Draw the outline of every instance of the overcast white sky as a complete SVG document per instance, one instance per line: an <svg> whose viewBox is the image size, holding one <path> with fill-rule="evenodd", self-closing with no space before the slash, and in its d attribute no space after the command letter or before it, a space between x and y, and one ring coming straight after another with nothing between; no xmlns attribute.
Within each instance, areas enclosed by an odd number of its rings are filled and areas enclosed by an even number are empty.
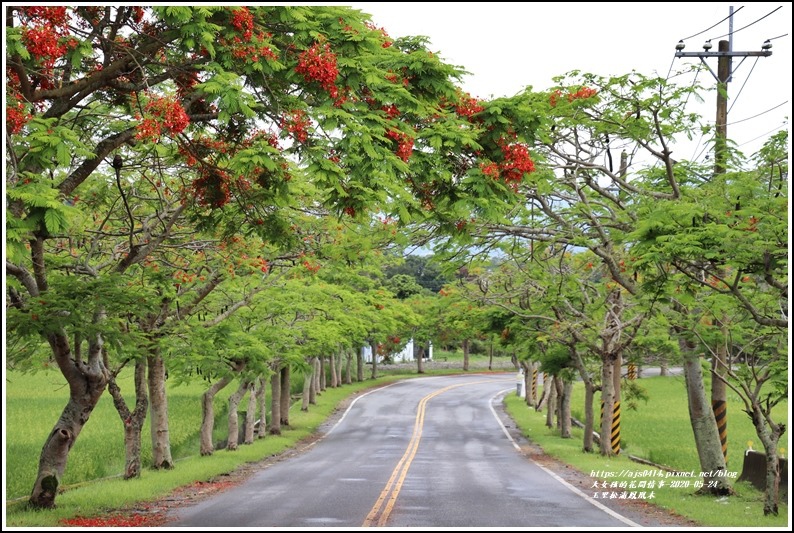
<svg viewBox="0 0 794 533"><path fill-rule="evenodd" d="M734 6L733 29L733 51L759 51L765 39L773 39L772 57L734 59L734 76L728 87L730 112L728 134L748 156L761 146L766 134L787 122L791 111L792 81L791 29L792 14L791 3L749 3L695 2L689 3L519 2L401 3L352 2L348 4L368 14L392 36L423 35L430 38L430 48L448 62L462 67L471 73L464 81L464 89L476 97L511 96L529 85L540 91L551 86L553 77L575 69L602 75L622 75L635 70L642 74L667 76L672 66L673 73L691 62L701 62L696 58L675 59L675 45L679 40L699 33L728 18L730 5ZM729 20L685 41L687 52L701 51L705 40L713 38L715 52L720 39L728 40ZM713 122L716 108L716 94L709 92L703 103L693 109ZM693 159L703 146L694 144L685 148L691 153L680 153L681 159ZM697 81L714 88L715 82L711 74L703 71ZM694 76L676 78L680 85L690 85ZM709 58L708 63L716 73L717 58Z"/></svg>

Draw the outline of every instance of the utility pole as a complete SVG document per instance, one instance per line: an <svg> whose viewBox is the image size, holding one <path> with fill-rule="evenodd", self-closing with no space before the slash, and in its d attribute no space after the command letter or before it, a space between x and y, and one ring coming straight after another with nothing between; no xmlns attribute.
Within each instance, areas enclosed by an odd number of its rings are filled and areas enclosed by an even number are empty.
<svg viewBox="0 0 794 533"><path fill-rule="evenodd" d="M749 52L733 52L733 6L729 7L729 40L719 40L717 52L710 52L712 45L710 39L703 44L704 52L682 52L685 46L682 40L677 43L675 57L698 57L709 70L717 82L716 116L715 127L715 150L714 177L725 174L727 165L727 136L728 98L727 88L732 76L732 57L771 57L771 44L768 39L763 43L761 51ZM727 388L724 380L728 366L727 325L724 320L720 320L720 326L726 339L715 351L712 362L712 370L713 374L711 395L712 407L720 438L723 455L727 464L728 455L727 444ZM705 60L710 57L719 58L716 75Z"/></svg>

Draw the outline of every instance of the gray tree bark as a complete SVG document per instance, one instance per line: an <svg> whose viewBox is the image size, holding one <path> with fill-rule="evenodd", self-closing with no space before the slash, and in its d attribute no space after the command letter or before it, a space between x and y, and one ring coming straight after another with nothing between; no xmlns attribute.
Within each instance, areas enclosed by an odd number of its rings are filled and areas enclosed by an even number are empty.
<svg viewBox="0 0 794 533"><path fill-rule="evenodd" d="M281 409L280 405L281 399L281 375L280 371L277 367L271 377L271 418L269 431L271 435L281 435Z"/></svg>
<svg viewBox="0 0 794 533"><path fill-rule="evenodd" d="M248 382L242 379L239 388L228 398L228 427L227 450L233 451L238 449L239 433L239 422L238 407L243 397L248 390Z"/></svg>
<svg viewBox="0 0 794 533"><path fill-rule="evenodd" d="M353 355L350 350L346 350L345 355L346 353L346 366L345 379L345 383L349 385L352 384L352 365Z"/></svg>
<svg viewBox="0 0 794 533"><path fill-rule="evenodd" d="M546 426L550 428L555 427L554 416L557 410L557 394L555 380L550 375L548 380L549 386L549 392L547 398Z"/></svg>
<svg viewBox="0 0 794 533"><path fill-rule="evenodd" d="M371 340L370 344L372 355L372 362L371 379L377 379L377 361L378 357L377 350L377 343Z"/></svg>
<svg viewBox="0 0 794 533"><path fill-rule="evenodd" d="M282 427L289 427L289 411L291 403L291 393L290 370L289 364L287 364L281 369L280 392L281 396L280 407L280 419Z"/></svg>
<svg viewBox="0 0 794 533"><path fill-rule="evenodd" d="M134 379L134 387L136 400L134 410L130 411L116 382L115 377L111 378L108 384L108 390L113 400L114 405L121 419L124 429L125 455L125 464L124 479L140 477L142 462L141 458L142 436L142 430L145 420L148 407L148 401L146 371L147 365L145 361L139 359L135 362Z"/></svg>
<svg viewBox="0 0 794 533"><path fill-rule="evenodd" d="M330 370L329 368L330 376L330 387L335 389L338 385L337 376L337 367L335 358L333 354L329 355L329 360Z"/></svg>
<svg viewBox="0 0 794 533"><path fill-rule="evenodd" d="M259 376L258 381L258 385L256 393L257 402L259 407L258 410L260 414L260 419L257 434L258 439L265 438L267 431L267 418L266 414L267 410L266 401L266 390L267 378Z"/></svg>
<svg viewBox="0 0 794 533"><path fill-rule="evenodd" d="M684 355L684 370L690 418L702 471L704 486L699 492L720 495L730 495L732 490L725 474L726 466L714 417L705 389L699 356L688 351Z"/></svg>
<svg viewBox="0 0 794 533"><path fill-rule="evenodd" d="M314 380L313 373L314 364L313 363L313 357L309 364L312 370L306 369L303 373L303 381L302 396L301 411L307 412L309 408L310 396L312 385Z"/></svg>
<svg viewBox="0 0 794 533"><path fill-rule="evenodd" d="M214 444L212 439L214 427L214 398L217 393L228 385L233 379L229 376L222 378L210 386L208 390L202 395L202 411L203 415L200 433L200 455L204 456L211 455L214 451Z"/></svg>
<svg viewBox="0 0 794 533"><path fill-rule="evenodd" d="M166 385L166 372L165 363L159 349L155 349L147 359L148 365L148 382L150 402L150 418L153 466L156 469L170 469L174 467L174 463L171 452Z"/></svg>
<svg viewBox="0 0 794 533"><path fill-rule="evenodd" d="M69 384L70 397L66 405L44 445L40 456L37 475L29 502L33 508L54 508L56 496L65 470L69 452L103 393L110 377L110 373L103 362L103 339L98 335L89 342L88 359L74 358L66 334L60 331L48 335L47 339L59 368Z"/></svg>
<svg viewBox="0 0 794 533"><path fill-rule="evenodd" d="M244 437L243 444L251 444L254 442L255 424L256 418L257 400L255 386L255 379L248 382L247 390L248 388L248 401L245 420L244 421Z"/></svg>
<svg viewBox="0 0 794 533"><path fill-rule="evenodd" d="M562 383L562 394L560 414L561 422L560 429L562 438L571 438L571 398L573 387L573 383L567 380Z"/></svg>
<svg viewBox="0 0 794 533"><path fill-rule="evenodd" d="M468 372L469 368L469 339L464 339L462 343L463 359L463 370Z"/></svg>
<svg viewBox="0 0 794 533"><path fill-rule="evenodd" d="M317 401L316 398L318 392L319 384L319 360L317 357L313 357L311 362L312 370L310 382L309 399L309 403L312 405L316 405Z"/></svg>

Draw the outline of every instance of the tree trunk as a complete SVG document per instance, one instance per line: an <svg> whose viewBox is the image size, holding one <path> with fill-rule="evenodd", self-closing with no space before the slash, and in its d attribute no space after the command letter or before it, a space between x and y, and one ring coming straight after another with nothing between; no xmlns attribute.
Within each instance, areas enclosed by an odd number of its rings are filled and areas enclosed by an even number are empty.
<svg viewBox="0 0 794 533"><path fill-rule="evenodd" d="M327 378L325 364L325 357L320 355L319 360L319 375L318 373L319 386L318 391L325 391L327 387Z"/></svg>
<svg viewBox="0 0 794 533"><path fill-rule="evenodd" d="M561 421L560 429L562 438L571 438L571 396L573 388L573 383L567 380L562 383L562 393L560 415Z"/></svg>
<svg viewBox="0 0 794 533"><path fill-rule="evenodd" d="M243 443L248 445L254 443L254 438L257 402L255 387L255 379L248 382L248 389L249 394L245 420L244 421L244 438Z"/></svg>
<svg viewBox="0 0 794 533"><path fill-rule="evenodd" d="M614 382L613 393L612 427L612 431L610 435L613 454L619 454L621 447L621 393L622 371L622 351L618 350L615 355L613 377Z"/></svg>
<svg viewBox="0 0 794 533"><path fill-rule="evenodd" d="M550 384L550 376L544 372L543 375L543 390L540 399L535 408L536 411L541 411L545 406L548 400L550 393L551 389Z"/></svg>
<svg viewBox="0 0 794 533"><path fill-rule="evenodd" d="M583 449L586 452L592 452L594 447L594 410L593 405L595 397L595 388L591 380L585 381L585 417L584 426Z"/></svg>
<svg viewBox="0 0 794 533"><path fill-rule="evenodd" d="M378 358L377 349L377 344L373 340L370 344L372 355L372 364L371 379L377 379L377 356Z"/></svg>
<svg viewBox="0 0 794 533"><path fill-rule="evenodd" d="M665 377L669 375L668 363L666 355L661 355L660 358L659 362L660 368L660 376L661 376Z"/></svg>
<svg viewBox="0 0 794 533"><path fill-rule="evenodd" d="M584 425L583 448L584 452L592 452L594 441L594 411L593 404L595 397L596 387L580 353L576 349L572 344L569 347L571 358L585 387L585 397L584 410L585 416Z"/></svg>
<svg viewBox="0 0 794 533"><path fill-rule="evenodd" d="M732 490L724 475L726 468L725 462L721 447L715 419L706 394L699 357L691 352L685 352L683 365L687 392L690 418L700 462L704 485L698 492L719 495L731 495Z"/></svg>
<svg viewBox="0 0 794 533"><path fill-rule="evenodd" d="M491 341L489 348L489 359L488 370L492 370L493 363L494 351L493 341Z"/></svg>
<svg viewBox="0 0 794 533"><path fill-rule="evenodd" d="M306 369L303 374L303 381L302 396L301 411L308 412L311 392L312 386L314 380L313 375L313 368L314 368L313 359L309 361L309 365L312 369L312 370Z"/></svg>
<svg viewBox="0 0 794 533"><path fill-rule="evenodd" d="M361 383L364 379L364 371L363 366L364 366L362 350L358 349L356 354L357 374L357 381Z"/></svg>
<svg viewBox="0 0 794 533"><path fill-rule="evenodd" d="M322 368L322 361L320 357L314 357L313 377L313 381L314 391L315 396L321 395L321 383L320 376ZM316 404L316 397L314 401L310 401L310 403Z"/></svg>
<svg viewBox="0 0 794 533"><path fill-rule="evenodd" d="M723 318L723 325L721 329L724 338L717 348L714 354L712 364L711 404L720 438L721 449L726 461L726 467L728 461L727 438L727 386L725 382L728 368L728 350L727 341L730 334L728 331Z"/></svg>
<svg viewBox="0 0 794 533"><path fill-rule="evenodd" d="M523 371L524 379L524 383L525 401L528 406L532 406L531 393L531 379L532 371L531 373L532 364L525 360L520 361L520 366Z"/></svg>
<svg viewBox="0 0 794 533"><path fill-rule="evenodd" d="M556 388L555 381L553 377L549 376L549 391L547 401L546 426L550 428L554 428L554 416L557 409L557 393Z"/></svg>
<svg viewBox="0 0 794 533"><path fill-rule="evenodd" d="M291 403L291 393L290 370L289 364L286 364L281 370L281 386L280 391L281 395L280 408L280 419L282 427L289 427L289 411Z"/></svg>
<svg viewBox="0 0 794 533"><path fill-rule="evenodd" d="M424 367L424 363L423 359L424 359L425 350L423 346L419 346L416 356L417 368L417 374L425 374Z"/></svg>
<svg viewBox="0 0 794 533"><path fill-rule="evenodd" d="M281 373L277 368L271 376L271 419L269 432L273 435L281 435L281 409L280 405L281 399Z"/></svg>
<svg viewBox="0 0 794 533"><path fill-rule="evenodd" d="M463 370L468 372L469 368L469 339L464 339L462 343L463 357Z"/></svg>
<svg viewBox="0 0 794 533"><path fill-rule="evenodd" d="M200 455L205 456L211 455L214 451L213 435L214 425L214 398L217 393L228 385L233 379L228 376L222 378L210 386L208 390L202 395L202 409L203 417L200 432Z"/></svg>
<svg viewBox="0 0 794 533"><path fill-rule="evenodd" d="M313 356L311 362L312 369L311 374L309 396L309 403L312 405L316 405L317 401L316 398L319 386L319 381L318 377L319 371L319 358Z"/></svg>
<svg viewBox="0 0 794 533"><path fill-rule="evenodd" d="M338 385L337 376L337 367L334 355L332 353L329 357L329 361L330 369L329 368L330 376L330 387L335 389Z"/></svg>
<svg viewBox="0 0 794 533"><path fill-rule="evenodd" d="M337 383L337 387L342 387L342 353L341 349L336 355L337 359L336 369Z"/></svg>
<svg viewBox="0 0 794 533"><path fill-rule="evenodd" d="M73 358L67 337L61 332L49 334L48 339L54 357L62 373L69 384L70 397L59 419L45 442L40 456L37 475L29 502L33 508L54 508L56 495L66 466L69 452L103 393L111 375L103 363L103 339L97 335L96 339L89 343L89 356L87 361Z"/></svg>
<svg viewBox="0 0 794 533"><path fill-rule="evenodd" d="M602 392L601 396L602 412L600 430L601 437L600 446L600 451L603 456L612 456L613 452L611 438L613 422L613 414L615 401L614 380L614 376L615 364L614 355L607 354L602 359Z"/></svg>
<svg viewBox="0 0 794 533"><path fill-rule="evenodd" d="M146 374L146 362L139 360L135 362L134 379L134 384L136 403L131 413L113 376L108 384L108 390L111 395L115 407L121 419L124 429L125 455L125 464L124 479L140 477L141 471L142 430L148 409L148 400Z"/></svg>
<svg viewBox="0 0 794 533"><path fill-rule="evenodd" d="M266 414L267 410L266 401L266 390L267 378L259 376L258 381L259 385L256 394L259 407L258 412L259 410L260 416L259 425L257 433L257 438L265 438L267 431L267 418Z"/></svg>
<svg viewBox="0 0 794 533"><path fill-rule="evenodd" d="M352 365L353 355L350 350L346 350L346 366L345 379L345 383L349 385L352 384Z"/></svg>
<svg viewBox="0 0 794 533"><path fill-rule="evenodd" d="M228 425L227 450L232 451L237 450L239 445L239 421L238 410L239 404L245 394L248 390L248 381L242 380L237 390L229 397L228 402L229 406L228 411Z"/></svg>
<svg viewBox="0 0 794 533"><path fill-rule="evenodd" d="M170 469L174 467L174 462L171 454L166 385L166 370L164 361L157 348L147 359L148 367L148 382L150 402L150 414L153 467L157 469Z"/></svg>
<svg viewBox="0 0 794 533"><path fill-rule="evenodd" d="M561 432L562 426L562 419L563 413L562 413L564 398L564 389L562 379L560 376L555 376L554 381L554 385L556 393L556 398L557 402L556 407L556 415L557 417L556 426Z"/></svg>
<svg viewBox="0 0 794 533"><path fill-rule="evenodd" d="M780 477L779 460L777 452L779 440L784 430L780 424L772 424L771 428L767 428L763 411L758 399L752 398L752 417L755 428L765 450L766 461L765 492L763 514L776 516L780 513L778 509Z"/></svg>

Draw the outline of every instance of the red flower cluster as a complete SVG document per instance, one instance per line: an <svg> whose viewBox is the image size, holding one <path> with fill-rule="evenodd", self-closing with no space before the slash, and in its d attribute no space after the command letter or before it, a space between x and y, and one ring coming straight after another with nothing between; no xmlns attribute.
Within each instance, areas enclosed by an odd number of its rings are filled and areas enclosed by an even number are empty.
<svg viewBox="0 0 794 533"><path fill-rule="evenodd" d="M66 54L69 49L77 46L77 40L69 35L69 19L67 7L56 7L30 6L28 7L19 7L18 12L22 20L23 32L23 42L32 59L40 63L38 71L39 81L39 88L45 90L54 88L53 80L54 74L52 70L56 62Z"/></svg>
<svg viewBox="0 0 794 533"><path fill-rule="evenodd" d="M317 82L335 99L338 94L338 90L335 84L338 73L337 60L336 55L332 52L328 43L322 44L316 43L308 49L302 52L299 57L298 63L295 69L297 73L302 75L307 82Z"/></svg>
<svg viewBox="0 0 794 533"><path fill-rule="evenodd" d="M469 118L478 113L484 110L484 108L478 99L472 97L467 93L461 94L460 99L455 106L455 111L459 116Z"/></svg>
<svg viewBox="0 0 794 533"><path fill-rule="evenodd" d="M320 270L321 266L320 264L312 264L310 261L306 260L301 264L311 273L314 274L318 272Z"/></svg>
<svg viewBox="0 0 794 533"><path fill-rule="evenodd" d="M499 166L495 163L491 161L487 163L480 163L480 168L483 173L484 174L494 179L498 179L500 174Z"/></svg>
<svg viewBox="0 0 794 533"><path fill-rule="evenodd" d="M145 105L145 111L151 115L138 124L136 138L141 139L150 139L154 142L158 142L161 135L165 131L173 135L180 133L185 129L190 122L189 117L180 103L173 99L165 98L154 98Z"/></svg>
<svg viewBox="0 0 794 533"><path fill-rule="evenodd" d="M70 47L74 47L77 43L75 39L71 38L63 39L65 32L54 27L49 23L39 26L35 26L25 29L23 38L26 48L32 57L41 61L44 68L49 69L53 67L57 59L63 56Z"/></svg>
<svg viewBox="0 0 794 533"><path fill-rule="evenodd" d="M390 129L386 134L387 137L393 140L397 143L397 147L395 154L404 161L407 162L412 154L414 142L413 138L408 134L395 129Z"/></svg>
<svg viewBox="0 0 794 533"><path fill-rule="evenodd" d="M567 98L569 102L573 102L575 100L591 98L597 94L597 90L586 87L583 87L578 90L567 94ZM557 89L550 94L550 105L555 108L562 94L561 90Z"/></svg>
<svg viewBox="0 0 794 533"><path fill-rule="evenodd" d="M484 162L480 162L480 169L483 174L495 180L502 179L514 192L518 192L518 187L525 174L533 172L535 168L529 152L529 148L526 144L517 142L509 143L502 141L499 146L502 152L502 161L498 164L492 161Z"/></svg>
<svg viewBox="0 0 794 533"><path fill-rule="evenodd" d="M515 190L523 178L524 174L533 172L535 169L527 145L520 143L506 144L501 147L503 153L504 159L501 165L501 174L505 183L511 186Z"/></svg>
<svg viewBox="0 0 794 533"><path fill-rule="evenodd" d="M244 40L250 40L253 34L253 28L254 24L253 20L253 16L247 7L232 8L234 9L231 21L232 26L242 33Z"/></svg>
<svg viewBox="0 0 794 533"><path fill-rule="evenodd" d="M24 126L31 118L31 114L26 111L23 102L17 102L16 105L7 105L6 110L6 123L8 130L11 134L19 133Z"/></svg>
<svg viewBox="0 0 794 533"><path fill-rule="evenodd" d="M572 101L576 99L586 99L594 96L597 94L597 90L586 87L582 87L577 91L568 95L568 100Z"/></svg>
<svg viewBox="0 0 794 533"><path fill-rule="evenodd" d="M256 37L257 44L243 44L239 37L235 37L234 41L235 43L231 49L232 56L238 59L249 59L253 62L257 62L262 59L274 61L278 58L271 48L264 34L261 34Z"/></svg>
<svg viewBox="0 0 794 533"><path fill-rule="evenodd" d="M400 112L398 108L397 108L395 104L392 104L388 106L382 106L381 108L386 114L389 119L394 119L400 116Z"/></svg>
<svg viewBox="0 0 794 533"><path fill-rule="evenodd" d="M136 24L140 24L143 19L144 15L144 11L143 7L139 6L133 6L133 20Z"/></svg>
<svg viewBox="0 0 794 533"><path fill-rule="evenodd" d="M65 26L68 22L67 8L64 6L53 7L37 6L20 7L21 12L28 17L29 21L38 24L48 24L54 26Z"/></svg>
<svg viewBox="0 0 794 533"><path fill-rule="evenodd" d="M282 117L280 127L287 130L287 132L300 142L305 142L308 138L308 129L311 125L311 121L305 114L304 110L296 110Z"/></svg>

